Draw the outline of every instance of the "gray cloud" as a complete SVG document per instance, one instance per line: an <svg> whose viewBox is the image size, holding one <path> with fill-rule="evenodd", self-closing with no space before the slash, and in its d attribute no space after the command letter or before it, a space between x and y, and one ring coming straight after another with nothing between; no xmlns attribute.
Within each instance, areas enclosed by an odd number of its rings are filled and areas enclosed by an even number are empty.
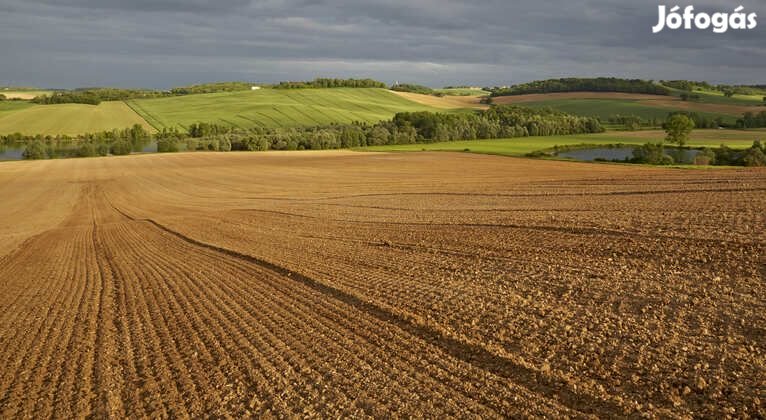
<svg viewBox="0 0 766 420"><path fill-rule="evenodd" d="M451 83L504 84L558 76L612 75L648 78L685 78L738 83L762 82L766 53L763 25L751 31L731 31L725 34L698 31L650 33L657 19L657 0L519 0L515 1L411 0L363 1L355 0L216 0L0 0L0 83L60 87L103 85L165 87L203 81L237 79L268 82L328 76L361 77L415 82L437 86ZM699 11L733 11L740 3L766 20L766 8L760 0L698 0L693 3Z"/></svg>

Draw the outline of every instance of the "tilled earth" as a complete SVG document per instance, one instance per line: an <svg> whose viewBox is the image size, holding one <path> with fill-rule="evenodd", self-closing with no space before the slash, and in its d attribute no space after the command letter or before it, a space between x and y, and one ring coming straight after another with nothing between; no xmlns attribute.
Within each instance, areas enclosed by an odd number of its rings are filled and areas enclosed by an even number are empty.
<svg viewBox="0 0 766 420"><path fill-rule="evenodd" d="M372 417L765 417L766 408L766 170L682 170L556 162L449 153L385 154L338 152L152 155L0 164L0 417L222 417L227 416Z"/></svg>

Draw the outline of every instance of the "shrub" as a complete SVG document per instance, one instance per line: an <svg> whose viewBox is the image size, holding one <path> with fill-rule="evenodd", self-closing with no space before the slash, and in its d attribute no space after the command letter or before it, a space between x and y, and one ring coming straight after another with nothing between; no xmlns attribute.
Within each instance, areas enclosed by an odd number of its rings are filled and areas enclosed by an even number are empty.
<svg viewBox="0 0 766 420"><path fill-rule="evenodd" d="M667 135L665 140L669 142L678 144L680 148L683 147L689 139L690 134L695 127L694 121L688 116L681 114L674 114L669 117L664 126Z"/></svg>
<svg viewBox="0 0 766 420"><path fill-rule="evenodd" d="M243 150L250 151L265 151L269 149L269 143L267 139L260 137L250 137L243 140L242 141Z"/></svg>
<svg viewBox="0 0 766 420"><path fill-rule="evenodd" d="M157 151L160 153L167 153L178 152L179 148L177 142L173 139L161 139L157 141Z"/></svg>
<svg viewBox="0 0 766 420"><path fill-rule="evenodd" d="M23 154L24 159L36 160L41 159L46 159L48 156L45 144L42 141L36 140L27 144L27 145Z"/></svg>
<svg viewBox="0 0 766 420"><path fill-rule="evenodd" d="M639 147L638 147L633 150L633 162L640 163L644 163L656 165L666 165L673 164L674 162L673 158L665 153L664 146L660 143L647 143Z"/></svg>
<svg viewBox="0 0 766 420"><path fill-rule="evenodd" d="M412 84L395 84L390 89L394 91L407 92L423 94L430 95L435 93L433 89L422 85Z"/></svg>
<svg viewBox="0 0 766 420"><path fill-rule="evenodd" d="M716 154L713 150L708 148L703 148L705 149L700 150L698 154L694 158L693 164L697 165L710 165L715 164Z"/></svg>
<svg viewBox="0 0 766 420"><path fill-rule="evenodd" d="M95 145L91 143L84 143L79 145L76 151L76 157L93 157L97 155L97 151Z"/></svg>
<svg viewBox="0 0 766 420"><path fill-rule="evenodd" d="M110 150L113 155L127 155L131 153L132 147L131 143L126 140L118 140L113 142L111 146Z"/></svg>
<svg viewBox="0 0 766 420"><path fill-rule="evenodd" d="M741 160L744 166L752 167L759 166L766 166L766 156L763 151L759 148L754 146L746 150L743 155Z"/></svg>
<svg viewBox="0 0 766 420"><path fill-rule="evenodd" d="M104 143L99 143L95 145L96 151L96 155L99 156L107 156L109 153L110 148L108 144Z"/></svg>
<svg viewBox="0 0 766 420"><path fill-rule="evenodd" d="M198 147L198 142L196 139L192 138L188 138L185 143L186 147L186 151L196 151Z"/></svg>
<svg viewBox="0 0 766 420"><path fill-rule="evenodd" d="M229 138L225 137L219 140L219 151L227 151L225 152L231 151L231 142Z"/></svg>

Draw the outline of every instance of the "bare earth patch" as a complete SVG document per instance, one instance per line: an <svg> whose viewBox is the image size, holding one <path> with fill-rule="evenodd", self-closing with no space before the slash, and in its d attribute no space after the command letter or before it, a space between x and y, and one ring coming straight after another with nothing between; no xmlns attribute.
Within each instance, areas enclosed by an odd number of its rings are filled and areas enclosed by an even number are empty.
<svg viewBox="0 0 766 420"><path fill-rule="evenodd" d="M532 160L452 153L237 153L231 152L133 156L0 164L0 197L12 199L0 207L1 231L13 235L13 244L0 250L0 417L322 417L595 417L607 418L640 417L684 418L765 417L766 329L766 170L758 169L696 171Z"/></svg>

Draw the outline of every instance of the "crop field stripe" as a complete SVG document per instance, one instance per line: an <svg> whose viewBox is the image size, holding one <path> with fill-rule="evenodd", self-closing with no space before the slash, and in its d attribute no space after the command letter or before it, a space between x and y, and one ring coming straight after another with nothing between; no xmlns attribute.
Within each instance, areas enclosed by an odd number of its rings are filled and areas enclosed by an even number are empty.
<svg viewBox="0 0 766 420"><path fill-rule="evenodd" d="M338 108L338 104L330 102L327 98L320 95L316 95L312 97L296 92L296 96L301 98L300 102L307 108L324 116L327 120L325 124L332 122L338 122L345 123L353 120L348 115L351 110L346 110L342 111ZM330 115L326 112L331 112L335 114L335 116Z"/></svg>
<svg viewBox="0 0 766 420"><path fill-rule="evenodd" d="M150 113L144 108L140 104L140 103L134 100L128 100L130 101L125 101L132 109L146 121L156 129L160 130L164 128L168 128L170 127L154 115Z"/></svg>
<svg viewBox="0 0 766 420"><path fill-rule="evenodd" d="M269 126L273 127L283 127L283 124L279 122L279 121L268 114L264 112L258 111L253 111L255 114L260 115L264 118L271 121L274 124Z"/></svg>
<svg viewBox="0 0 766 420"><path fill-rule="evenodd" d="M320 125L320 122L310 117L308 117L301 113L295 108L291 108L288 106L275 106L271 108L275 113L281 115L288 123L285 125L290 126L300 125L301 120L298 116L289 114L282 108L286 108L290 111L299 114L304 117L309 121L310 121L310 125Z"/></svg>
<svg viewBox="0 0 766 420"><path fill-rule="evenodd" d="M538 373L502 356L497 355L482 347L464 342L459 339L418 324L407 318L388 309L375 305L347 292L272 263L253 256L199 241L169 228L151 219L131 219L147 222L167 233L194 246L203 248L256 265L274 273L277 277L290 279L374 317L387 324L393 325L439 348L447 354L524 386L533 391L552 395L555 392L564 404L577 411L593 414L606 414L619 409L605 401L589 399L583 395L568 391L566 383L551 383ZM116 211L128 218L131 217L115 207Z"/></svg>
<svg viewBox="0 0 766 420"><path fill-rule="evenodd" d="M324 116L328 122L344 122L342 123L353 121L353 119L348 115L351 114L351 110L341 110L337 108L337 104L329 102L326 97L321 100L319 96L315 96L314 98L309 98L308 96L297 93L300 98L302 103L307 105L307 108ZM328 112L335 114L335 116L329 115Z"/></svg>
<svg viewBox="0 0 766 420"><path fill-rule="evenodd" d="M316 120L309 118L299 112L292 105L276 105L270 109L275 117L284 122L285 126L290 127L306 124L311 125L319 125Z"/></svg>
<svg viewBox="0 0 766 420"><path fill-rule="evenodd" d="M328 99L328 98L322 95L306 95L296 90L295 95L299 97L300 101L296 100L296 103L304 105L315 106L317 105L329 107L337 106L337 102L332 104Z"/></svg>
<svg viewBox="0 0 766 420"><path fill-rule="evenodd" d="M250 122L252 125L264 128L266 127L266 125L260 121L251 117L246 116L238 113L237 117L238 117L245 120Z"/></svg>
<svg viewBox="0 0 766 420"><path fill-rule="evenodd" d="M325 107L321 105L312 105L311 108L316 109L319 107L323 107L325 110L333 112L337 114L339 119L346 120L350 118L349 115L353 115L356 119L365 121L366 122L370 122L380 120L377 118L372 118L369 116L360 117L359 115L354 112L356 108L362 109L357 104L349 101L344 107L345 108L340 108L336 105L329 105ZM371 114L376 114L383 115L387 114L385 110L380 110L377 112L371 112Z"/></svg>
<svg viewBox="0 0 766 420"><path fill-rule="evenodd" d="M332 122L348 123L354 120L349 116L351 111L341 112L334 108L323 107L322 105L311 105L307 107L312 111L325 117L327 121Z"/></svg>
<svg viewBox="0 0 766 420"><path fill-rule="evenodd" d="M439 417L626 417L655 413L679 418L694 413L719 418L731 405L758 414L757 392L764 368L750 348L762 345L763 267L740 261L762 261L766 235L752 228L762 219L766 187L762 169L695 171L514 159L455 153L415 153L296 152L292 153L186 153L0 164L0 193L10 198L0 215L11 222L0 233L13 244L0 246L0 366L0 417L257 417L265 415L338 417L432 415ZM725 387L741 386L743 392L728 394L695 385L699 378ZM690 386L680 405L660 389ZM677 370L652 372L652 363L669 360ZM694 370L696 363L710 363L710 370ZM739 355L722 363L721 352ZM689 347L679 359L678 347Z"/></svg>
<svg viewBox="0 0 766 420"><path fill-rule="evenodd" d="M305 120L312 121L315 125L320 126L326 123L307 113L300 107L290 107L289 109L294 112L303 116ZM283 110L280 109L276 110L286 116ZM300 120L294 119L295 122L298 122Z"/></svg>
<svg viewBox="0 0 766 420"><path fill-rule="evenodd" d="M237 383L263 383L260 395L270 394L269 380L273 381L275 372L301 372L305 381L294 392L303 399L317 400L320 394L353 406L341 383L323 389L321 373L310 368L324 365L311 349L286 340L300 335L298 328L330 329L317 337L339 335L321 345L350 361L362 357L375 359L356 363L393 363L409 370L415 360L405 352L394 358L387 354L374 355L378 345L368 341L368 351L352 352L338 344L343 334L354 333L362 319L337 318L336 314L357 309L385 324L392 324L410 334L466 359L465 363L476 364L477 351L466 347L444 348L443 338L415 327L406 320L339 290L257 258L197 241L149 219L139 221L113 207L112 214L98 191L87 187L89 197L83 201L91 208L93 222L73 225L79 232L78 253L62 255L68 262L89 259L88 265L73 265L72 279L84 279L78 288L61 288L75 293L67 305L60 307L59 316L69 312L63 308L77 306L76 316L68 320L67 326L46 331L71 331L69 346L58 356L79 355L76 363L57 366L76 367L68 378L82 378L76 383L62 384L62 393L76 399L46 408L58 411L87 412L121 416L126 414L122 401L137 405L135 413L162 413L169 416L191 416L208 410L227 396L208 391L208 378ZM224 352L207 354L213 360L227 360L235 366L252 359L253 352L271 354L267 359L278 365L248 365L245 370L212 371L197 364L198 352L218 348ZM209 258L213 284L198 282L183 263L189 254L202 261ZM275 296L295 302L295 321L287 325L253 308L284 313L286 307L270 303ZM143 397L112 386L117 379L113 368L117 359L128 382L143 378ZM105 354L78 353L71 345L87 340L92 350L105 343L106 336L111 340ZM4 395L40 395L42 388L21 388L20 376ZM416 369L410 371L410 376L437 388L447 386ZM492 400L485 400L487 407L476 406L477 413L499 415L497 411L487 411L493 404L498 411L506 408ZM20 415L31 410L30 406L11 404L2 413ZM177 317L182 314L195 314L200 308L211 314L206 321ZM35 366L38 359L49 360L56 346L45 346L49 352L27 361ZM311 290L337 300L338 304L317 302ZM208 299L192 304L184 299L193 296L208 296L212 291L216 303ZM444 388L444 392L469 392L461 390L459 377L449 383L458 388ZM186 331L199 333L179 336L170 330L185 325ZM241 331L242 325L261 326L257 332ZM35 245L43 246L51 239L50 235L42 235ZM51 337L40 337L28 343L51 343ZM81 392L96 387L100 395L86 396ZM53 232L61 238L71 235L66 228ZM261 279L260 284L240 281L255 276ZM352 392L354 385L353 380L345 385L346 392ZM333 330L349 321L346 332ZM72 401L87 401L89 406L72 405ZM406 377L389 376L389 380L406 381ZM116 353L119 330L122 351ZM288 413L293 403L288 402L281 409ZM207 333L205 325L215 328L216 333ZM249 298L237 290L250 290ZM164 375L171 381L154 381ZM229 278L234 281L220 282L219 278ZM38 367L43 373L48 364Z"/></svg>
<svg viewBox="0 0 766 420"><path fill-rule="evenodd" d="M139 106L135 108L137 112L157 125L168 126L186 125L197 122L214 122L232 115L253 115L257 111L269 113L275 120L275 126L300 126L322 125L357 120L367 122L375 122L391 118L396 112L412 110L426 110L434 108L405 99L381 89L327 88L329 89L304 89L290 90L266 89L256 92L241 92L193 95L166 98L134 100ZM315 115L317 107L326 110L324 115Z"/></svg>
<svg viewBox="0 0 766 420"><path fill-rule="evenodd" d="M257 111L253 110L253 113L262 117L266 120L271 121L272 124L263 124L269 127L283 127L282 123L277 120L277 119L273 117L268 113L264 111Z"/></svg>
<svg viewBox="0 0 766 420"><path fill-rule="evenodd" d="M159 131L163 128L161 125L157 124L156 120L152 117L153 122L146 118L146 116L152 116L146 112L144 116L143 114L137 111L138 105L134 101L130 100L121 101L127 106L148 124L156 130Z"/></svg>
<svg viewBox="0 0 766 420"><path fill-rule="evenodd" d="M220 121L224 123L224 125L240 129L243 128L242 126L232 121L227 119L221 118Z"/></svg>
<svg viewBox="0 0 766 420"><path fill-rule="evenodd" d="M302 107L298 107L294 108L295 112L300 114L305 117L306 120L315 121L319 126L328 124L333 121L332 119L328 120L324 120L327 116L320 113L319 116L315 115L311 112L310 105L305 105Z"/></svg>
<svg viewBox="0 0 766 420"><path fill-rule="evenodd" d="M299 89L294 90L286 90L284 93L284 97L288 99L298 106L304 105L312 102L316 99L307 100L305 96L300 94ZM301 97L301 100L296 99L295 96Z"/></svg>
<svg viewBox="0 0 766 420"><path fill-rule="evenodd" d="M221 249L197 242L176 233L150 220L148 221L157 227L173 235L177 236L183 240L195 246L202 246L214 252L210 255L220 260L220 256L215 255L222 252L228 255L237 257L239 259L243 258L235 253L233 255L230 251ZM246 304L232 311L231 314L245 314L251 311L251 309L246 309L259 306L263 308L262 303L260 305ZM300 294L296 295L294 291L285 290L283 296L287 299L295 299L300 297ZM262 296L263 300L267 302L271 301L275 295L276 290L273 290ZM276 331L283 330L285 325L278 327L275 325L274 327L260 333L264 334L270 331ZM136 242L137 243L153 236L151 235L145 235L143 234L135 238ZM324 311L323 307L314 308L311 313L321 313ZM188 294L188 292L179 290L172 294L182 296ZM237 328L234 325L224 328L225 331L231 331ZM220 303L225 303L225 295L216 300ZM172 273L167 273L167 277L175 278L177 276ZM354 353L351 353L345 356L353 359L355 357ZM308 349L303 354L311 355L314 353ZM307 320L303 319L299 324L306 324ZM279 310L280 307L276 306L271 310ZM250 325L254 322L242 320ZM310 301L306 301L302 303L308 304L313 303ZM247 358L247 354L242 354L241 357ZM156 254L148 250L150 255L154 255ZM183 254L188 256L188 250ZM241 278L244 276L235 276L235 278ZM225 290L225 283L221 285ZM293 369L298 369L298 367L294 365ZM331 310L327 313L336 313ZM246 259L244 260L247 262L253 262ZM199 255L199 252L193 252L198 255ZM259 325L259 323L255 323L254 325ZM251 274L247 274L248 278ZM358 353L362 355L366 353ZM223 264L224 268L227 265ZM275 273L278 275L281 273Z"/></svg>

